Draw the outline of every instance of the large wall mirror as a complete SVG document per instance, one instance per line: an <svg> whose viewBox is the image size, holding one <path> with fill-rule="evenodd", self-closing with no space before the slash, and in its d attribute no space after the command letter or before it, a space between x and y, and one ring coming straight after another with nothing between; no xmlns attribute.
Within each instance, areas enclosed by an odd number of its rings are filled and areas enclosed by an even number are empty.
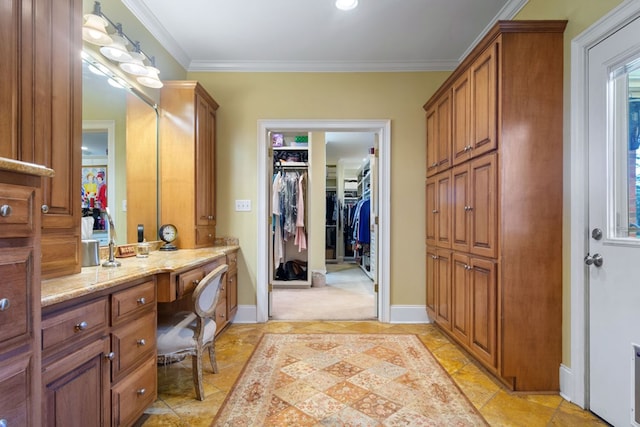
<svg viewBox="0 0 640 427"><path fill-rule="evenodd" d="M101 245L108 245L111 233L115 230L115 243L119 245L138 242L138 224L144 227L144 240L157 240L158 219L157 200L158 187L157 150L157 109L153 102L134 89L124 87L109 77L100 64L87 56L83 60L83 100L82 117L83 125L82 188L77 190L82 192L83 228L83 238L99 240ZM111 231L105 217L107 206L115 226Z"/></svg>

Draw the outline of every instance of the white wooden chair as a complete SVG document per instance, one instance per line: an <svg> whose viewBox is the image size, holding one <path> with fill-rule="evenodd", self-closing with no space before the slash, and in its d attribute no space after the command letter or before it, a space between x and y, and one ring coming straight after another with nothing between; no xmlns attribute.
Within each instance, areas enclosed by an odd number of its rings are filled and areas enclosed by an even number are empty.
<svg viewBox="0 0 640 427"><path fill-rule="evenodd" d="M182 311L158 315L157 338L157 352L158 360L164 363L174 360L180 360L187 356L192 356L192 371L197 400L204 400L202 373L202 359L204 352L208 349L212 368L214 373L218 373L215 351L215 335L216 331L215 312L218 301L220 286L226 278L227 264L218 267L204 277L198 284L193 293L193 311Z"/></svg>

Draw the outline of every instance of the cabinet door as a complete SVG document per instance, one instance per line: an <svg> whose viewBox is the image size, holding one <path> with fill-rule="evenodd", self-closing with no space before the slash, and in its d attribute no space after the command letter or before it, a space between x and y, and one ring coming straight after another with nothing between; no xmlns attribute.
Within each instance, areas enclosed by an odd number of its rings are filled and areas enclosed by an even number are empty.
<svg viewBox="0 0 640 427"><path fill-rule="evenodd" d="M453 165L458 164L468 159L471 146L471 129L470 116L471 112L470 107L470 85L469 72L466 72L454 82L452 90L452 149Z"/></svg>
<svg viewBox="0 0 640 427"><path fill-rule="evenodd" d="M451 321L451 252L438 249L437 254L436 300L436 320L439 325L446 329L451 329L450 319Z"/></svg>
<svg viewBox="0 0 640 427"><path fill-rule="evenodd" d="M436 108L432 107L426 111L426 164L427 176L430 176L438 172L438 154L437 131L437 119Z"/></svg>
<svg viewBox="0 0 640 427"><path fill-rule="evenodd" d="M471 89L471 156L477 156L497 148L497 51L498 42L487 48L470 67Z"/></svg>
<svg viewBox="0 0 640 427"><path fill-rule="evenodd" d="M235 269L232 273L228 273L227 280L227 318L230 322L236 314L238 307L237 292L237 272Z"/></svg>
<svg viewBox="0 0 640 427"><path fill-rule="evenodd" d="M43 390L43 426L78 427L98 427L110 425L110 395L109 362L106 356L109 351L109 338L102 338L59 360L44 367L42 376Z"/></svg>
<svg viewBox="0 0 640 427"><path fill-rule="evenodd" d="M196 184L196 189L197 193L196 200L196 226L208 226L212 218L213 201L211 195L211 189L214 185L213 178L214 139L213 134L215 115L205 98L196 94Z"/></svg>
<svg viewBox="0 0 640 427"><path fill-rule="evenodd" d="M205 97L196 94L196 179L196 207L196 247L209 246L214 245L215 235L215 114L215 110Z"/></svg>
<svg viewBox="0 0 640 427"><path fill-rule="evenodd" d="M470 196L470 180L469 167L467 163L454 167L452 171L452 248L459 251L468 252L471 232L470 229L471 224L470 217L470 204L469 200Z"/></svg>
<svg viewBox="0 0 640 427"><path fill-rule="evenodd" d="M448 170L448 172L441 173L436 176L437 182L437 202L435 218L436 220L436 244L438 247L451 248L451 174Z"/></svg>
<svg viewBox="0 0 640 427"><path fill-rule="evenodd" d="M35 46L34 111L37 119L33 121L34 131L32 140L23 142L23 160L44 165L55 170L55 177L43 179L43 200L42 235L42 276L46 278L80 272L80 224L81 204L80 197L81 171L82 71L79 56L81 48L82 4L81 0L62 0L54 2L47 0L34 0L35 26Z"/></svg>
<svg viewBox="0 0 640 427"><path fill-rule="evenodd" d="M436 304L437 298L436 293L437 289L436 285L437 279L437 261L438 257L435 248L427 246L426 251L426 310L428 316L432 321L436 319Z"/></svg>
<svg viewBox="0 0 640 427"><path fill-rule="evenodd" d="M469 291L470 283L469 277L470 273L469 257L459 253L454 253L452 257L452 308L451 325L452 333L465 345L469 345L470 327L470 306L469 301L470 295Z"/></svg>
<svg viewBox="0 0 640 427"><path fill-rule="evenodd" d="M451 167L451 152L452 148L451 133L451 98L450 91L446 91L437 102L437 138L438 151L437 155L438 171L443 171Z"/></svg>
<svg viewBox="0 0 640 427"><path fill-rule="evenodd" d="M0 116L2 120L0 124L0 157L19 159L18 149L20 145L18 127L20 123L20 111L24 102L25 106L25 112L29 112L30 103L25 99L21 97L21 89L22 74L29 71L29 67L22 67L22 52L26 50L25 59L29 59L28 54L31 50L23 46L24 40L29 40L28 31L23 34L23 30L29 30L26 26L28 20L22 12L23 5L28 5L28 2L14 0L2 2L2 13L0 13L0 38L2 42L0 46L0 75L4 81L0 87ZM24 88L31 89L31 81L27 81Z"/></svg>
<svg viewBox="0 0 640 427"><path fill-rule="evenodd" d="M470 164L471 187L470 202L468 213L471 218L471 230L470 253L496 259L498 253L497 244L497 154L492 153L481 157L473 159Z"/></svg>
<svg viewBox="0 0 640 427"><path fill-rule="evenodd" d="M431 177L426 180L425 188L426 204L426 214L425 218L426 222L425 226L426 234L425 239L427 245L434 246L436 245L436 235L437 201L437 181L435 177Z"/></svg>
<svg viewBox="0 0 640 427"><path fill-rule="evenodd" d="M492 261L475 258L471 258L470 262L471 282L470 290L471 306L471 327L470 345L473 352L477 357L493 367L497 367L497 345L496 341L497 331L497 289L496 266Z"/></svg>
<svg viewBox="0 0 640 427"><path fill-rule="evenodd" d="M9 360L0 362L0 420L5 420L3 426L29 426L38 427L39 423L34 420L33 395L31 391L31 382L34 375L33 369L33 356L30 354L21 354Z"/></svg>
<svg viewBox="0 0 640 427"><path fill-rule="evenodd" d="M33 279L34 269L33 248L26 247L22 248L0 248L0 276L2 280L0 287L0 299L3 303L0 312L0 347L4 351L29 342L33 334L32 313L34 309L33 304L33 290L34 286Z"/></svg>

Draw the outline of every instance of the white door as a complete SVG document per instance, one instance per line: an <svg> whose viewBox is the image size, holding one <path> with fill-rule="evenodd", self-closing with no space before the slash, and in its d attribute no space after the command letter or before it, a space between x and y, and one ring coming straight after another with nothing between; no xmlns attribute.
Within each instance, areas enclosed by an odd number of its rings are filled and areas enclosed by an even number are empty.
<svg viewBox="0 0 640 427"><path fill-rule="evenodd" d="M640 232L637 225L640 221L640 151L636 148L640 139L640 111L632 99L640 96L640 17L589 50L588 80L589 84L588 104L589 184L589 251L584 260L588 270L589 322L589 406L592 411L615 426L640 426L640 390L636 390L640 373Z"/></svg>

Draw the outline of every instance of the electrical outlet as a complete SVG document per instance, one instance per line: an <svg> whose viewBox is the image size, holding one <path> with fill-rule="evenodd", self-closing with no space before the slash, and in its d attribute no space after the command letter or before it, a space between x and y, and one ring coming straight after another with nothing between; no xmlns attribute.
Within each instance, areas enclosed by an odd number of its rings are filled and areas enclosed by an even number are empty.
<svg viewBox="0 0 640 427"><path fill-rule="evenodd" d="M122 201L122 211L125 212L127 211L127 200L125 199L123 200Z"/></svg>
<svg viewBox="0 0 640 427"><path fill-rule="evenodd" d="M238 211L251 211L251 201L249 200L236 200L235 203L235 210Z"/></svg>

